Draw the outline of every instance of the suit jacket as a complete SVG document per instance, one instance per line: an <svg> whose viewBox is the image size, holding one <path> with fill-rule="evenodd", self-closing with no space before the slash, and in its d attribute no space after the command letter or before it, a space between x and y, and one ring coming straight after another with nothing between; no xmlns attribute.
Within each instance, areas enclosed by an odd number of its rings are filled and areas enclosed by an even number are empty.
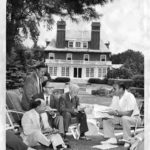
<svg viewBox="0 0 150 150"><path fill-rule="evenodd" d="M63 112L68 112L73 113L74 112L74 108L75 109L78 107L79 103L79 98L80 97L76 96L72 99L70 99L69 93L65 93L65 94L61 96L59 101L60 105L60 111Z"/></svg>
<svg viewBox="0 0 150 150"><path fill-rule="evenodd" d="M38 82L37 77L35 72L34 71L31 75L27 76L27 77L24 84L23 90L23 94L21 104L24 110L26 110L26 111L30 109L30 103L32 99L33 96L39 93L40 89Z"/></svg>
<svg viewBox="0 0 150 150"><path fill-rule="evenodd" d="M22 118L21 122L23 129L23 133L27 136L36 131L41 131L40 123L40 119L39 114L34 110L36 109L32 109L29 111L25 112Z"/></svg>
<svg viewBox="0 0 150 150"><path fill-rule="evenodd" d="M55 98L53 94L51 94L50 97L50 105L48 105L52 108L59 110L59 104L57 100ZM34 96L33 95L33 99L39 98L44 99L44 93L42 92L38 94Z"/></svg>

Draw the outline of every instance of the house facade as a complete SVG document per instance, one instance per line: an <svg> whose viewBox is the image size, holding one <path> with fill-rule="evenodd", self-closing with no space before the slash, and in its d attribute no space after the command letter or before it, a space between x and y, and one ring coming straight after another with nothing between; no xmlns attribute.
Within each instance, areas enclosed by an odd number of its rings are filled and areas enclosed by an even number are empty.
<svg viewBox="0 0 150 150"><path fill-rule="evenodd" d="M98 78L103 79L106 75L109 67L110 68L112 64L112 63L110 59L111 57L111 53L108 47L103 42L100 38L100 23L98 22L93 22L91 26L91 31L84 31L66 30L66 22L62 21L58 21L57 24L57 29L56 42L55 46L50 44L45 48L45 62L48 67L48 71L50 74L52 78L59 77L68 77L71 79L81 79Z"/></svg>

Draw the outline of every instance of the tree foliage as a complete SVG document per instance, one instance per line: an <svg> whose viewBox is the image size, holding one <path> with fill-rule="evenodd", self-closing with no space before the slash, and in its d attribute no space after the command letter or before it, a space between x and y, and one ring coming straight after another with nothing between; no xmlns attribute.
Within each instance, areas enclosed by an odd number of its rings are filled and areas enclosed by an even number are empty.
<svg viewBox="0 0 150 150"><path fill-rule="evenodd" d="M131 71L129 69L122 67L118 69L116 69L108 70L107 77L108 78L120 79L118 78L122 79L131 79L132 75Z"/></svg>
<svg viewBox="0 0 150 150"><path fill-rule="evenodd" d="M132 50L129 50L125 51L125 52L114 55L112 55L112 63L115 64L123 64L124 68L128 69L129 71L130 73L131 71L132 75L140 74L144 74L144 57L142 53L137 51L137 52Z"/></svg>

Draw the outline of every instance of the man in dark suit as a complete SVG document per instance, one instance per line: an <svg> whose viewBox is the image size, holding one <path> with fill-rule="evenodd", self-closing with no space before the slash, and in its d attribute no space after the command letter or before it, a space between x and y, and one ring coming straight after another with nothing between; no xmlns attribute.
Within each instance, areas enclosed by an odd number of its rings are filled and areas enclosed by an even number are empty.
<svg viewBox="0 0 150 150"><path fill-rule="evenodd" d="M40 93L34 96L33 99L40 98L45 100L46 105L50 107L49 112L47 113L49 118L49 122L53 128L54 127L57 128L62 136L64 136L64 128L63 117L60 115L59 110L59 103L58 101L52 93L53 93L53 89L54 89L51 81L49 80L47 80L42 83L43 92ZM54 110L51 111L51 109L55 109L58 111L56 112L52 111Z"/></svg>
<svg viewBox="0 0 150 150"><path fill-rule="evenodd" d="M27 146L22 140L21 137L17 136L14 132L15 131L7 130L6 131L6 150L36 150L32 148Z"/></svg>
<svg viewBox="0 0 150 150"><path fill-rule="evenodd" d="M79 89L79 87L78 86L74 84L70 84L69 87L69 92L64 94L65 95L61 96L59 101L60 103L60 111L64 119L64 122L65 132L69 131L68 130L68 128L71 122L71 117L75 117L76 116L80 124L80 138L83 139L87 140L89 139L85 136L85 132L87 132L88 131L87 120L85 112L80 108L79 97L77 96Z"/></svg>
<svg viewBox="0 0 150 150"><path fill-rule="evenodd" d="M44 64L40 64L36 66L35 69L35 70L31 75L27 76L27 77L24 84L23 90L23 94L21 103L22 107L25 111L28 111L30 108L30 103L32 99L33 96L41 92L42 88L41 84L42 82L43 77L46 71L46 66Z"/></svg>

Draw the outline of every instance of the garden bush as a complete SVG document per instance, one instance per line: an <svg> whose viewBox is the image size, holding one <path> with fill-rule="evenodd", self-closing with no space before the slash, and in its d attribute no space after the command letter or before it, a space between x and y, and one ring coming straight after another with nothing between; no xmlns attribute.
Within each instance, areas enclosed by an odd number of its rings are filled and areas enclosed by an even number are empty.
<svg viewBox="0 0 150 150"><path fill-rule="evenodd" d="M118 82L121 83L125 84L126 88L128 89L128 88L133 86L133 80L131 79L108 79L108 85L112 85L117 82L118 84Z"/></svg>
<svg viewBox="0 0 150 150"><path fill-rule="evenodd" d="M92 95L106 96L108 96L109 92L107 89L103 88L98 88L100 89L92 90Z"/></svg>
<svg viewBox="0 0 150 150"><path fill-rule="evenodd" d="M134 94L135 97L141 98L142 97L143 99L144 95L144 88L131 87L130 86L129 91Z"/></svg>
<svg viewBox="0 0 150 150"><path fill-rule="evenodd" d="M133 76L132 81L133 79L133 86L135 87L144 88L144 75L137 75Z"/></svg>
<svg viewBox="0 0 150 150"><path fill-rule="evenodd" d="M70 78L66 77L58 77L54 79L53 82L70 82Z"/></svg>
<svg viewBox="0 0 150 150"><path fill-rule="evenodd" d="M101 80L102 79L96 78L90 78L88 81L88 83L103 84L107 84L107 79L106 78Z"/></svg>

